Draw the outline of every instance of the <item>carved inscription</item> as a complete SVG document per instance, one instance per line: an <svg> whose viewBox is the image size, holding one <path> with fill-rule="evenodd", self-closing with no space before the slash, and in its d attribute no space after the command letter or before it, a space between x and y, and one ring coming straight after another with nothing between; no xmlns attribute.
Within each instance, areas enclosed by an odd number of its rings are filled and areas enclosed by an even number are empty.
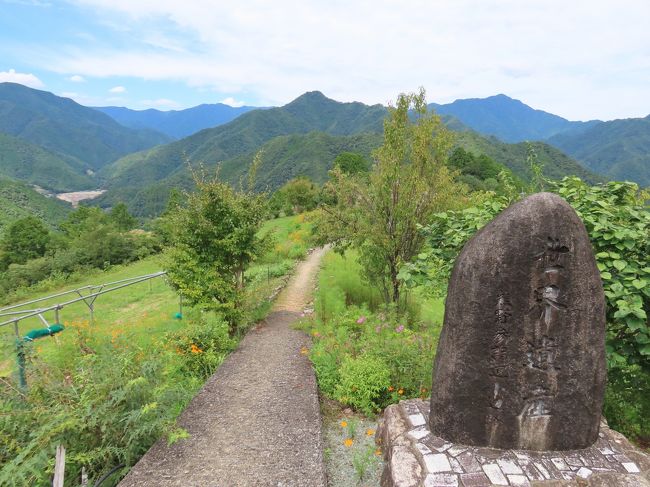
<svg viewBox="0 0 650 487"><path fill-rule="evenodd" d="M528 340L523 364L529 371L529 388L524 393L521 415L522 419L534 417L551 416L553 411L553 401L557 391L556 372L559 368L558 364L559 344L554 336L558 327L562 326L562 316L567 307L563 301L562 274L565 264L565 260L569 255L570 250L568 246L564 245L559 238L548 237L544 251L536 255L537 269L536 282L542 284L534 289L536 320L532 339Z"/></svg>
<svg viewBox="0 0 650 487"><path fill-rule="evenodd" d="M494 321L495 327L490 347L489 364L488 362L489 375L492 379L492 386L491 396L489 402L491 408L496 412L503 406L502 387L499 380L507 378L510 373L511 366L508 355L508 347L511 335L510 331L512 312L511 300L507 294L502 293L497 296Z"/></svg>

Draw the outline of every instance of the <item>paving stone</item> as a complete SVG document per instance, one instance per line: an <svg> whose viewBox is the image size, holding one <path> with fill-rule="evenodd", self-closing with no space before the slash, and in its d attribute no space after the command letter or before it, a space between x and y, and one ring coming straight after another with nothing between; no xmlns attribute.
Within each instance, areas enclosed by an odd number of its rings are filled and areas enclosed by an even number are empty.
<svg viewBox="0 0 650 487"><path fill-rule="evenodd" d="M638 473L641 471L640 470L636 464L631 462L627 463L622 463L623 467L630 473Z"/></svg>
<svg viewBox="0 0 650 487"><path fill-rule="evenodd" d="M424 487L459 487L459 480L457 475L453 474L429 474L425 479L424 483Z"/></svg>
<svg viewBox="0 0 650 487"><path fill-rule="evenodd" d="M591 470L585 467L581 467L576 473L578 477L585 478L585 479L591 476L593 473Z"/></svg>
<svg viewBox="0 0 650 487"><path fill-rule="evenodd" d="M529 481L526 476L522 475L507 475L507 478L511 486L516 487L530 487L531 485Z"/></svg>
<svg viewBox="0 0 650 487"><path fill-rule="evenodd" d="M482 472L481 466L472 453L468 452L465 452L459 455L458 455L457 459L465 471L470 473L477 472Z"/></svg>
<svg viewBox="0 0 650 487"><path fill-rule="evenodd" d="M520 463L520 464L525 474L529 480L533 480L540 481L545 479L541 472L536 468L533 462L525 463Z"/></svg>
<svg viewBox="0 0 650 487"><path fill-rule="evenodd" d="M467 451L467 447L458 446L454 446L450 448L449 448L448 452L451 456L455 457L464 452Z"/></svg>
<svg viewBox="0 0 650 487"><path fill-rule="evenodd" d="M419 428L421 429L415 429L408 432L408 436L416 440L420 440L424 438L430 434L430 430Z"/></svg>
<svg viewBox="0 0 650 487"><path fill-rule="evenodd" d="M456 458L450 457L448 456L449 461L452 467L452 470L456 473L465 473L464 470Z"/></svg>
<svg viewBox="0 0 650 487"><path fill-rule="evenodd" d="M425 425L426 423L424 416L418 412L417 414L413 414L409 415L409 420L413 427L416 427Z"/></svg>
<svg viewBox="0 0 650 487"><path fill-rule="evenodd" d="M474 472L460 475L460 478L462 487L490 487L491 483L487 476L482 472Z"/></svg>
<svg viewBox="0 0 650 487"><path fill-rule="evenodd" d="M438 453L440 454L423 455L423 457L428 473L450 472L453 470L448 459L447 455Z"/></svg>
<svg viewBox="0 0 650 487"><path fill-rule="evenodd" d="M552 458L551 460L553 464L558 470L563 471L570 471L571 469L564 459L559 457L557 458Z"/></svg>
<svg viewBox="0 0 650 487"><path fill-rule="evenodd" d="M490 463L492 464L486 464L482 466L484 472L492 483L498 485L509 485L507 478L505 476L497 464Z"/></svg>
<svg viewBox="0 0 650 487"><path fill-rule="evenodd" d="M522 470L513 460L509 460L497 459L497 463L501 469L504 474L523 474Z"/></svg>

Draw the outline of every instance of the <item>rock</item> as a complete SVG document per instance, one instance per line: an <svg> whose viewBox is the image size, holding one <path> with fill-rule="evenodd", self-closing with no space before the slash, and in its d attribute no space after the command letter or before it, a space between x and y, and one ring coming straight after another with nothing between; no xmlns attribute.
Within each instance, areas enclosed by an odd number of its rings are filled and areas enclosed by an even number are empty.
<svg viewBox="0 0 650 487"><path fill-rule="evenodd" d="M444 323L435 362L430 421L431 431L446 440L467 445L534 450L569 450L589 447L597 440L606 378L604 341L605 327L605 300L600 276L585 227L573 209L559 196L549 193L538 193L512 205L476 234L465 246L455 264L449 284Z"/></svg>

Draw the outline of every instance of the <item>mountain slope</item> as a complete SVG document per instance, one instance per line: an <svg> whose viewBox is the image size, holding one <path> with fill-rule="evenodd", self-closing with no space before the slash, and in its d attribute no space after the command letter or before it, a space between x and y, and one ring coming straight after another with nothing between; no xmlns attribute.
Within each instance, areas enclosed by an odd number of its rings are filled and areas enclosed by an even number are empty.
<svg viewBox="0 0 650 487"><path fill-rule="evenodd" d="M457 145L477 155L484 154L507 167L517 176L525 181L530 181L533 175L530 167L527 162L528 150L528 143L521 143L511 144L502 142L494 137L485 137L475 132L465 131L457 134L456 141ZM544 176L551 179L557 180L569 175L574 175L592 184L604 181L604 178L588 170L553 146L543 142L532 142L531 145L537 155L537 162L541 164Z"/></svg>
<svg viewBox="0 0 650 487"><path fill-rule="evenodd" d="M549 143L559 148L583 163L588 168L613 180L629 180L637 182L642 186L650 186L650 116L643 118L616 120L598 124L583 132L559 134L549 139Z"/></svg>
<svg viewBox="0 0 650 487"><path fill-rule="evenodd" d="M518 100L513 99L505 95L502 94L486 98L462 99L449 104L442 105L433 103L428 106L441 114L452 115L458 118L463 124L484 135L492 135L506 142L514 143L529 140L544 140L556 134L569 130L582 130L594 125L598 121L582 122L574 122L543 111L534 109Z"/></svg>
<svg viewBox="0 0 650 487"><path fill-rule="evenodd" d="M151 147L169 140L168 136L148 130L133 130L120 125L108 116L93 109L84 107L69 99L56 96L51 93L33 89L14 83L0 83L0 131L23 139L40 146L58 155L74 159L81 166L95 170L112 161L126 154Z"/></svg>
<svg viewBox="0 0 650 487"><path fill-rule="evenodd" d="M42 219L48 224L53 227L63 220L72 209L70 205L56 199L47 197L40 194L24 183L12 180L0 175L0 207L2 210L0 213L0 235L4 228L15 220L29 216L36 216Z"/></svg>
<svg viewBox="0 0 650 487"><path fill-rule="evenodd" d="M241 115L257 108L248 106L232 107L218 102L217 104L204 104L182 110L161 111L156 109L134 110L122 107L96 107L95 109L108 115L123 126L135 129L149 129L166 134L174 139L179 139L193 134L201 130L218 126L229 122Z"/></svg>
<svg viewBox="0 0 650 487"><path fill-rule="evenodd" d="M0 174L54 191L59 192L73 191L90 188L95 184L93 178L83 173L83 168L48 151L16 137L0 133Z"/></svg>
<svg viewBox="0 0 650 487"><path fill-rule="evenodd" d="M334 135L350 135L366 132L380 133L386 111L381 105L369 106L359 103L342 103L326 98L321 92L308 92L283 107L251 111L224 125L202 131L179 141L125 157L106 167L101 174L107 179L109 190L113 188L154 183L185 169L185 162L202 163L209 165L250 152L277 136L321 131Z"/></svg>
<svg viewBox="0 0 650 487"><path fill-rule="evenodd" d="M306 175L319 182L323 182L334 159L340 152L351 151L368 154L382 142L381 130L387 111L383 106L367 106L360 103L341 103L328 99L318 91L303 95L284 107L252 111L223 126L205 130L179 141L127 156L104 168L100 174L107 179L108 192L94 202L103 206L111 206L122 200L140 216L151 216L163 211L170 187L190 188L192 184L186 161L195 166L202 163L209 167L219 166L221 178L235 184L246 172L256 151L262 147L264 151L263 164L258 173L258 189L275 189L291 178L300 175ZM467 129L453 117L445 116L447 123L463 131L458 133L458 144L476 153L484 153L513 170L515 174L523 179L530 179L530 168L526 167L527 144L506 144L494 138L487 138ZM538 142L536 148L547 176L557 178L570 174L576 174L588 180L597 179L558 150Z"/></svg>

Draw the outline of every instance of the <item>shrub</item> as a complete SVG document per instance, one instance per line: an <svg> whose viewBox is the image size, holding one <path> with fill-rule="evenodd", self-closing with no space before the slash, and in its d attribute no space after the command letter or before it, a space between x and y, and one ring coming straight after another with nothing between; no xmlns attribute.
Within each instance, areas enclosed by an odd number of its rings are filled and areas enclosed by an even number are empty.
<svg viewBox="0 0 650 487"><path fill-rule="evenodd" d="M347 357L343 360L339 371L340 380L336 387L335 395L336 399L357 409L370 416L379 410L383 393L387 391L390 385L390 371L384 361L373 355L367 354L357 358Z"/></svg>
<svg viewBox="0 0 650 487"><path fill-rule="evenodd" d="M182 357L182 373L204 380L211 376L228 354L236 345L235 341L229 335L229 326L213 312L195 312L190 317L190 325L181 330L167 335L165 340L175 352Z"/></svg>

